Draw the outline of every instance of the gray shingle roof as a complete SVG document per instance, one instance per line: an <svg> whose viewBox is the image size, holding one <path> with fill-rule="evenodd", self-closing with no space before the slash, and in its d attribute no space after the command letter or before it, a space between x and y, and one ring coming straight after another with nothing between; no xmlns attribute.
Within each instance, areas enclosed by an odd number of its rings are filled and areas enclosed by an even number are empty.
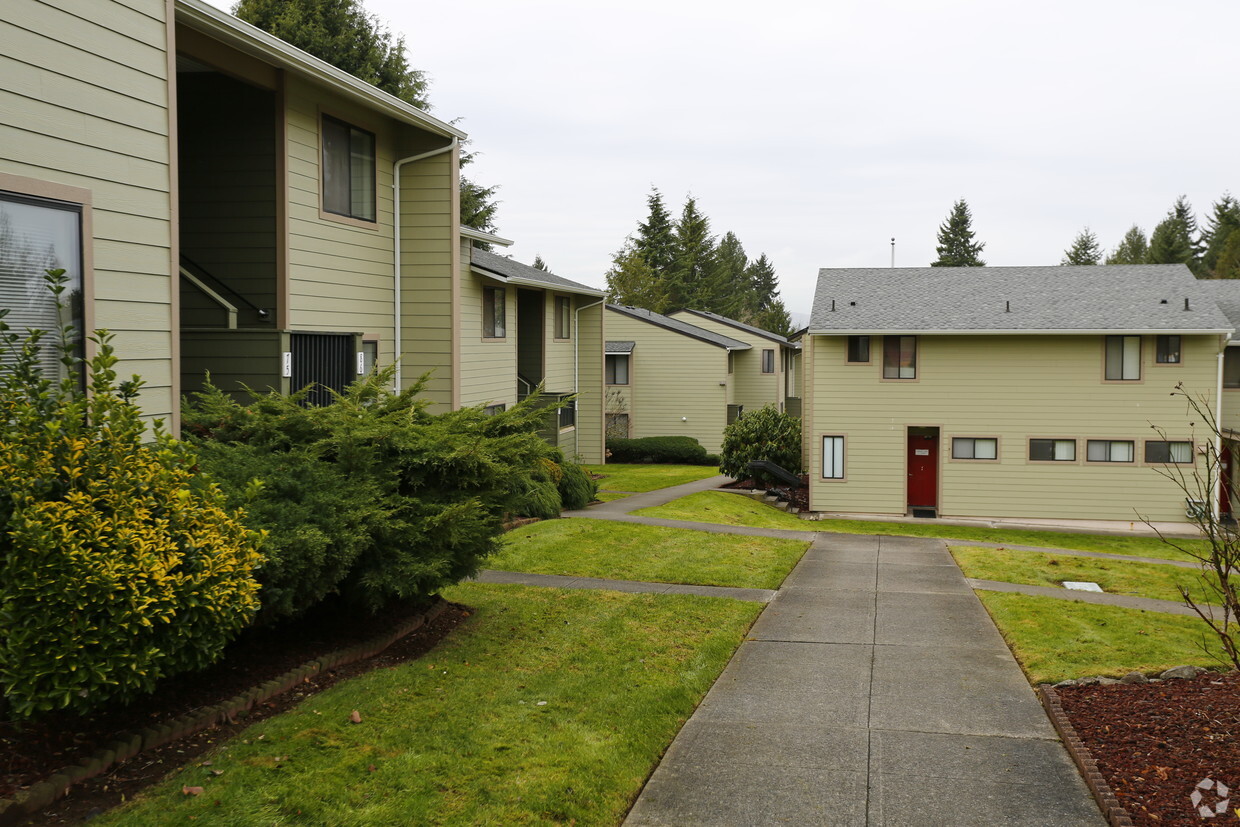
<svg viewBox="0 0 1240 827"><path fill-rule="evenodd" d="M820 269L810 325L810 332L847 331L1061 331L1230 330L1233 326L1210 295L1184 265L1118 265L1026 267Z"/></svg>
<svg viewBox="0 0 1240 827"><path fill-rule="evenodd" d="M540 283L550 289L559 289L564 291L577 293L584 292L590 295L603 295L603 291L518 262L512 259L475 248L471 252L471 262L473 266L509 279L519 279L523 281Z"/></svg>
<svg viewBox="0 0 1240 827"><path fill-rule="evenodd" d="M788 339L775 333L710 312L691 309L686 308L675 313L686 313L702 317L767 339L787 346L791 345Z"/></svg>
<svg viewBox="0 0 1240 827"><path fill-rule="evenodd" d="M631 341L607 341L605 344L605 353L626 354L631 353L635 346L635 342Z"/></svg>
<svg viewBox="0 0 1240 827"><path fill-rule="evenodd" d="M1240 280L1225 279L1221 280L1200 280L1199 285L1209 293L1232 325L1240 329Z"/></svg>
<svg viewBox="0 0 1240 827"><path fill-rule="evenodd" d="M723 335L696 326L680 320L661 315L645 309L622 305L608 304L607 309L641 320L722 348L733 350L746 350L751 349L750 345Z"/></svg>

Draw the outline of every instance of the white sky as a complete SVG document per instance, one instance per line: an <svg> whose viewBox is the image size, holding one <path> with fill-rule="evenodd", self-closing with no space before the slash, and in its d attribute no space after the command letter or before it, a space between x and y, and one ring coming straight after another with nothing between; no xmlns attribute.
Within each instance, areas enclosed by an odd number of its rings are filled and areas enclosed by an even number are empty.
<svg viewBox="0 0 1240 827"><path fill-rule="evenodd" d="M793 313L807 313L818 267L887 266L895 236L897 266L925 266L933 259L937 229L958 197L968 200L987 264L1056 265L1078 231L1088 224L1108 250L1134 222L1149 232L1180 194L1187 194L1201 221L1224 190L1240 196L1240 108L1236 104L1240 4L1232 0L1190 0L1182 3L1112 0L839 2L638 0L590 3L537 0L457 3L366 0L366 7L406 37L412 65L430 75L432 113L469 131L478 158L466 174L500 188L499 233L518 242L506 252L529 264L538 252L559 275L600 286L613 254L646 214L645 196L656 185L675 214L691 192L718 234L735 231L752 258L766 251L779 273L784 300Z"/></svg>

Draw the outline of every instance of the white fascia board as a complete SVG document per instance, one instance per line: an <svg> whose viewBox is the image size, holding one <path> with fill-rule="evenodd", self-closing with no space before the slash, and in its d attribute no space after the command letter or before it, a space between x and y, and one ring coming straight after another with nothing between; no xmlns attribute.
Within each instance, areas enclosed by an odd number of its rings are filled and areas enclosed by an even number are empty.
<svg viewBox="0 0 1240 827"><path fill-rule="evenodd" d="M297 73L393 118L441 135L465 139L467 134L456 127L438 119L411 105L247 23L200 0L176 0L176 21L263 61Z"/></svg>
<svg viewBox="0 0 1240 827"><path fill-rule="evenodd" d="M808 335L833 337L859 335L1022 335L1231 335L1235 329L1023 329L931 329L927 330L907 329L864 329L846 330L832 329L830 330L809 330Z"/></svg>
<svg viewBox="0 0 1240 827"><path fill-rule="evenodd" d="M512 246L515 242L511 240L480 230L471 227L461 226L459 231L461 237L486 243L495 244L499 246L508 247Z"/></svg>

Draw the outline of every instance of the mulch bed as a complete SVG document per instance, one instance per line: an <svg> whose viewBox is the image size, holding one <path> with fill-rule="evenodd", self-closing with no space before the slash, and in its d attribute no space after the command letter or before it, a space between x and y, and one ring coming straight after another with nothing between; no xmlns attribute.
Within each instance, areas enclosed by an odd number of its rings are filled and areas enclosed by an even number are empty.
<svg viewBox="0 0 1240 827"><path fill-rule="evenodd" d="M1180 825L1233 824L1240 819L1240 692L1240 672L1223 675L1208 672L1193 679L1152 683L1064 687L1056 690L1064 710L1081 740L1085 743L1114 794L1136 825ZM1223 783L1232 790L1226 814L1204 821L1190 799L1198 784L1206 779ZM1199 806L1214 807L1220 800L1213 789L1203 791Z"/></svg>
<svg viewBox="0 0 1240 827"><path fill-rule="evenodd" d="M0 721L0 798L10 796L91 755L116 738L226 700L311 660L367 641L425 611L426 604L400 604L372 617L351 616L338 609L326 609L297 623L276 628L249 630L229 647L222 661L206 671L166 680L153 695L127 707L90 716L52 715L20 726ZM73 787L68 796L37 814L39 824L77 824L115 805L253 723L279 713L342 680L379 668L388 668L426 653L470 614L467 608L451 603L441 615L372 658L328 670L305 680L302 684L255 707L244 717L140 754L103 775Z"/></svg>
<svg viewBox="0 0 1240 827"><path fill-rule="evenodd" d="M806 512L809 508L808 493L808 475L800 475L802 480L801 486L796 488L785 486L769 486L757 483L752 479L739 480L720 486L724 488L738 490L766 490L779 496L781 500L789 502L791 506Z"/></svg>

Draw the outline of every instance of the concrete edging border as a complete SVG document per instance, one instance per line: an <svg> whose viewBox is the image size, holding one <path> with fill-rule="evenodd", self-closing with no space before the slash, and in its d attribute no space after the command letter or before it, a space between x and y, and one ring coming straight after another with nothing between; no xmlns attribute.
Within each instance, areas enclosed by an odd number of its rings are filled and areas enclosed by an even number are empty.
<svg viewBox="0 0 1240 827"><path fill-rule="evenodd" d="M437 595L435 601L428 609L396 628L361 644L326 654L248 690L224 702L121 737L82 762L63 769L12 798L0 799L0 827L15 826L65 796L74 785L102 774L142 752L191 735L232 719L236 715L287 691L307 679L328 670L371 658L442 614L449 604Z"/></svg>
<svg viewBox="0 0 1240 827"><path fill-rule="evenodd" d="M1071 724L1055 689L1049 683L1038 686L1039 697L1053 725L1111 827L1133 827L1133 821L1116 797L1099 770L1095 760Z"/></svg>

